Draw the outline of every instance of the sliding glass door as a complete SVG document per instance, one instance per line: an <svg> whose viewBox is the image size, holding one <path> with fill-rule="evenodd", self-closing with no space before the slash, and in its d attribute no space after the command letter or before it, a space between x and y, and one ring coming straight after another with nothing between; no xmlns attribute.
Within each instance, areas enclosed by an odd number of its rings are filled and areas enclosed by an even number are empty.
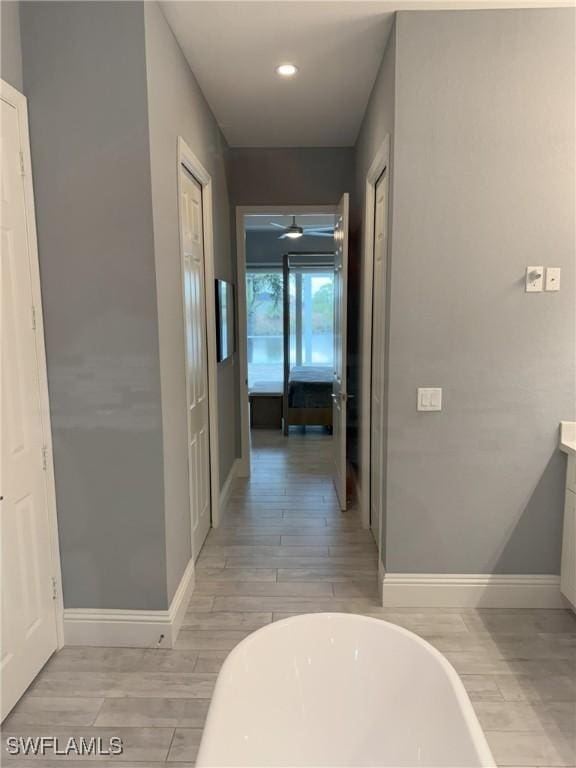
<svg viewBox="0 0 576 768"><path fill-rule="evenodd" d="M289 281L290 321L290 366L301 366L333 367L334 278L333 270L325 268L301 268L291 267Z"/></svg>
<svg viewBox="0 0 576 768"><path fill-rule="evenodd" d="M248 386L250 392L283 392L283 274L281 268L248 268L246 283L247 298ZM290 326L290 367L333 367L334 278L332 268L324 267L291 267L289 276Z"/></svg>
<svg viewBox="0 0 576 768"><path fill-rule="evenodd" d="M283 276L281 268L249 269L247 271L246 287L247 293L248 381L249 391L270 392L283 392Z"/></svg>

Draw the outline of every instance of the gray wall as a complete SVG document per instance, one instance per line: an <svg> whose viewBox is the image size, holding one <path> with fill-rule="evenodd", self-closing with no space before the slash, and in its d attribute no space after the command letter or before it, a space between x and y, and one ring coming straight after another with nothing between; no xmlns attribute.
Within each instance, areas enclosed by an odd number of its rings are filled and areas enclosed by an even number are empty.
<svg viewBox="0 0 576 768"><path fill-rule="evenodd" d="M229 156L230 194L234 205L281 205L288 204L309 205L335 205L345 191L350 193L354 176L354 153L351 147L331 148L231 148Z"/></svg>
<svg viewBox="0 0 576 768"><path fill-rule="evenodd" d="M395 104L396 46L395 21L391 28L390 35L386 44L381 65L379 69L361 126L355 147L355 180L353 208L356 222L361 225L364 215L364 199L366 175L374 157L385 139L386 135L390 135L391 149L391 156L393 151Z"/></svg>
<svg viewBox="0 0 576 768"><path fill-rule="evenodd" d="M19 12L20 3L14 0L3 0L0 4L0 20L1 38L0 47L1 51L0 64L0 77L22 93L23 89L22 60Z"/></svg>
<svg viewBox="0 0 576 768"><path fill-rule="evenodd" d="M168 596L172 597L191 555L187 451L186 403L181 275L178 218L177 177L177 138L181 135L212 176L213 196L215 264L216 277L235 282L235 269L230 246L230 215L225 167L227 147L213 115L157 3L145 3L147 83L148 87L154 234L159 325L164 457ZM233 359L218 365L218 396L220 455L220 483L224 484L239 449L239 427L237 361Z"/></svg>
<svg viewBox="0 0 576 768"><path fill-rule="evenodd" d="M21 14L25 91L29 99L30 127L53 436L59 530L66 608L166 609L166 553L163 518L164 492L157 310L151 196L143 5L129 2L25 2Z"/></svg>
<svg viewBox="0 0 576 768"><path fill-rule="evenodd" d="M284 254L295 251L306 251L310 253L334 251L334 238L303 236L295 241L279 238L280 231L276 232L252 230L246 232L246 260L247 266L274 265L282 267Z"/></svg>
<svg viewBox="0 0 576 768"><path fill-rule="evenodd" d="M574 418L575 396L574 275L574 166L575 30L573 9L400 13L397 20L396 111L392 264L386 567L393 572L446 572L559 573L565 459L557 450L558 420ZM562 266L561 293L526 294L523 287L526 265ZM442 386L445 392L442 413L417 413L415 407L417 386Z"/></svg>

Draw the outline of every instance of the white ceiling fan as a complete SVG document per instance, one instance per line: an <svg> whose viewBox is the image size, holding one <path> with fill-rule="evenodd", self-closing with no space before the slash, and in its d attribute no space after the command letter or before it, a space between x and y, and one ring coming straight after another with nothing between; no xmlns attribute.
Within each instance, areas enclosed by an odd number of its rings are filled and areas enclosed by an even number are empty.
<svg viewBox="0 0 576 768"><path fill-rule="evenodd" d="M296 239L302 237L303 235L315 237L326 237L333 238L334 230L332 226L320 227L305 227L299 226L296 222L296 216L292 216L292 223L287 227L284 226L276 222L271 222L271 226L278 228L283 230L283 234L279 236L279 239L289 238L292 239Z"/></svg>

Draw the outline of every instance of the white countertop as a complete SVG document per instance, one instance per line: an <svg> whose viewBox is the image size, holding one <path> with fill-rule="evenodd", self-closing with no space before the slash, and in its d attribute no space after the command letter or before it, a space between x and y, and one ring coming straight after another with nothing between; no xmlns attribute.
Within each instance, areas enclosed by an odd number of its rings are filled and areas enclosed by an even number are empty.
<svg viewBox="0 0 576 768"><path fill-rule="evenodd" d="M576 455L576 422L561 421L560 424L560 450L568 454Z"/></svg>

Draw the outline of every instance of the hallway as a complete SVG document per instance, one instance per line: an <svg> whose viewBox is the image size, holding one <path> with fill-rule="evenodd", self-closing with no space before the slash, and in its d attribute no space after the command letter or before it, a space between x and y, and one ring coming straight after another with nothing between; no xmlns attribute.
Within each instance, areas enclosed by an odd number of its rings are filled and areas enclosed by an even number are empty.
<svg viewBox="0 0 576 768"><path fill-rule="evenodd" d="M210 532L197 564L196 585L175 649L64 647L49 661L4 724L4 736L33 736L42 731L66 740L71 736L122 738L124 751L111 764L144 768L161 768L165 761L192 768L217 674L230 649L255 629L292 614L323 611L349 611L383 618L415 632L440 649L462 677L499 766L574 766L576 755L573 725L576 702L576 684L573 673L576 656L576 617L563 610L386 609L378 606L376 549L370 533L362 530L354 512L339 512L331 481L331 439L326 433L309 429L306 436L294 429L287 439L278 432L254 431L251 480L236 480L221 528ZM11 764L57 768L79 765L71 758L30 761L6 756Z"/></svg>
<svg viewBox="0 0 576 768"><path fill-rule="evenodd" d="M252 435L252 474L249 480L236 480L221 527L211 531L198 561L196 594L214 600L212 611L263 611L258 625L295 613L330 610L368 610L378 604L377 575L377 552L371 533L362 529L356 511L340 512L331 479L332 439L324 430L309 427L305 435L296 428L287 439L280 432L254 431ZM230 631L254 628L254 615L239 620L231 616ZM250 627L241 623L250 620Z"/></svg>

